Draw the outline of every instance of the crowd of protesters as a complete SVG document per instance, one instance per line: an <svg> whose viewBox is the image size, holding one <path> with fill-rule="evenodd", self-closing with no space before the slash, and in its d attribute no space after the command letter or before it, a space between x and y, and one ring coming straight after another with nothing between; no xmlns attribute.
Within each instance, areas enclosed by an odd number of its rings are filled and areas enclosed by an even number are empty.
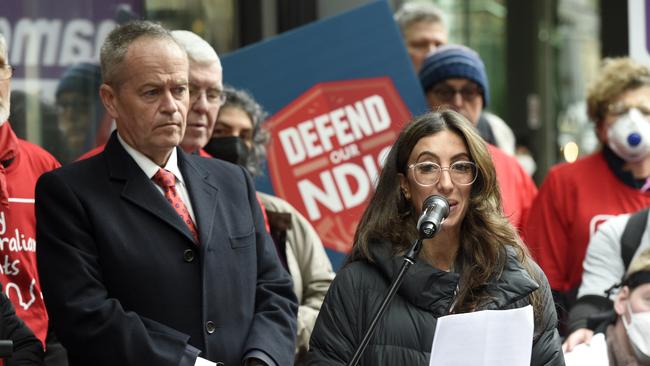
<svg viewBox="0 0 650 366"><path fill-rule="evenodd" d="M139 20L117 26L102 44L99 63L79 63L66 70L56 87L55 106L40 105L44 136L41 148L25 140L25 116L31 96L10 89L13 72L4 37L0 34L0 231L3 238L1 250L0 339L14 342L9 355L0 354L6 365L267 365L347 365L417 234L424 199L436 193L449 202L449 215L434 238L423 240L418 262L396 296L360 363L364 365L427 365L439 316L532 306L534 318L530 365L581 365L650 365L650 68L626 57L605 60L587 92L587 110L602 148L578 161L554 165L538 188L515 153L516 137L506 121L490 112L490 87L483 58L465 45L448 44L449 29L444 13L431 4L407 3L394 14L422 91L432 112L407 120L384 161L374 192L357 227L351 252L336 276L317 231L299 211L284 199L256 190L253 179L263 173L269 136L264 124L267 114L251 93L223 84L223 67L215 49L197 34Z"/></svg>

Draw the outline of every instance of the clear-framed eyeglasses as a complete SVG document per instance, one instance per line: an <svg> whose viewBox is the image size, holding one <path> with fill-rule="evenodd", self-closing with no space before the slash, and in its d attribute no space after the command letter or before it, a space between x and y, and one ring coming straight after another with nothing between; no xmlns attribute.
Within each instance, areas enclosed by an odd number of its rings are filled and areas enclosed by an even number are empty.
<svg viewBox="0 0 650 366"><path fill-rule="evenodd" d="M7 64L0 66L0 80L6 80L12 77L14 70L15 69L11 66Z"/></svg>
<svg viewBox="0 0 650 366"><path fill-rule="evenodd" d="M453 183L460 185L470 185L477 179L478 171L475 163L468 161L458 161L453 163L447 167L442 167L434 162L426 161L424 162L414 163L408 166L408 168L413 170L413 175L416 183L422 186L431 186L436 184L440 180L441 172L447 170Z"/></svg>
<svg viewBox="0 0 650 366"><path fill-rule="evenodd" d="M208 104L217 105L221 106L225 103L226 97L225 93L221 90L217 88L200 88L196 86L190 85L189 90L190 100L190 104L194 104L204 93Z"/></svg>

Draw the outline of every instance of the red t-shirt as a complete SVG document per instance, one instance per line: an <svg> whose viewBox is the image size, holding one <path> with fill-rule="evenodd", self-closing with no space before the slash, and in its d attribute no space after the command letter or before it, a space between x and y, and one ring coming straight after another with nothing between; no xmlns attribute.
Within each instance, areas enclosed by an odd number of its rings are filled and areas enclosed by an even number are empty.
<svg viewBox="0 0 650 366"><path fill-rule="evenodd" d="M37 270L36 247L36 225L34 205L35 187L37 180L41 174L61 165L47 152L40 147L23 140L18 140L18 147L16 156L11 164L5 170L9 200L9 207L0 206L0 281L6 294L13 304L18 315L45 345L48 326L48 317L42 295L39 277Z"/></svg>
<svg viewBox="0 0 650 366"><path fill-rule="evenodd" d="M615 215L639 210L650 205L650 193L644 193L623 183L609 168L602 151L588 156L573 163L565 163L557 165L550 170L531 209L525 229L526 241L549 280L552 289L565 292L575 288L580 285L583 269L583 262L589 241L600 223Z"/></svg>
<svg viewBox="0 0 650 366"><path fill-rule="evenodd" d="M521 232L527 216L537 193L537 187L531 178L523 169L517 160L513 157L507 154L497 147L490 144L486 144L490 153L494 164L500 189L504 214L508 217L513 226Z"/></svg>

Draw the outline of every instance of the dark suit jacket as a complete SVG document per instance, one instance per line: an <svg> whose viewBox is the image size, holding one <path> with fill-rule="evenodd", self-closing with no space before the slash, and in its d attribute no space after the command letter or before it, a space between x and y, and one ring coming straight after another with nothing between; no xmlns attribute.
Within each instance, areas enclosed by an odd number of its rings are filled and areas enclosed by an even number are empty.
<svg viewBox="0 0 650 366"><path fill-rule="evenodd" d="M68 351L71 365L180 365L181 355L200 349L204 358L234 366L240 365L244 355L254 350L264 351L280 366L292 364L295 338L297 306L289 274L281 267L272 241L267 233L251 179L242 168L218 160L189 155L178 149L178 163L186 184L197 222L201 245L195 244L189 231L178 215L124 149L113 133L103 153L45 174L38 181L36 191L38 262L45 300L55 331Z"/></svg>

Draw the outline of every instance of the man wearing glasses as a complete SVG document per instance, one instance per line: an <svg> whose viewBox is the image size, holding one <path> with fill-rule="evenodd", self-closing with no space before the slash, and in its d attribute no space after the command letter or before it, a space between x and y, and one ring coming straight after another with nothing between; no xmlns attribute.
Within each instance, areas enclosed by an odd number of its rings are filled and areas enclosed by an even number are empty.
<svg viewBox="0 0 650 366"><path fill-rule="evenodd" d="M37 269L36 248L36 226L34 214L34 194L36 182L40 175L59 166L58 162L47 152L38 146L17 138L9 122L12 68L8 63L8 50L4 37L0 33L0 278L1 290L11 301L21 321L8 313L1 316L0 338L11 337L14 341L16 352L21 353L32 344L30 340L35 335L41 342L34 342L36 347L29 352L33 357L26 358L33 360L40 359L47 342L48 357L46 365L66 365L65 353L61 347L48 332L49 319L41 293L41 283ZM23 321L29 328L22 339L3 333L1 329L24 328ZM19 363L18 358L26 360L23 355L13 360Z"/></svg>
<svg viewBox="0 0 650 366"><path fill-rule="evenodd" d="M193 32L182 30L174 30L171 36L186 50L190 64L189 81L190 105L187 116L187 127L181 145L182 149L189 153L198 153L203 156L209 156L202 148L210 141L219 110L225 99L222 81L222 68L219 57L212 47L204 40Z"/></svg>
<svg viewBox="0 0 650 366"><path fill-rule="evenodd" d="M477 127L482 112L489 102L489 87L484 64L476 52L466 47L458 45L446 45L440 47L434 52L427 56L419 73L419 78L429 104L433 110L442 106L448 106L459 112ZM535 184L516 159L495 146L488 144L496 169L498 182L501 189L502 201L504 213L517 229L521 229L537 191Z"/></svg>

